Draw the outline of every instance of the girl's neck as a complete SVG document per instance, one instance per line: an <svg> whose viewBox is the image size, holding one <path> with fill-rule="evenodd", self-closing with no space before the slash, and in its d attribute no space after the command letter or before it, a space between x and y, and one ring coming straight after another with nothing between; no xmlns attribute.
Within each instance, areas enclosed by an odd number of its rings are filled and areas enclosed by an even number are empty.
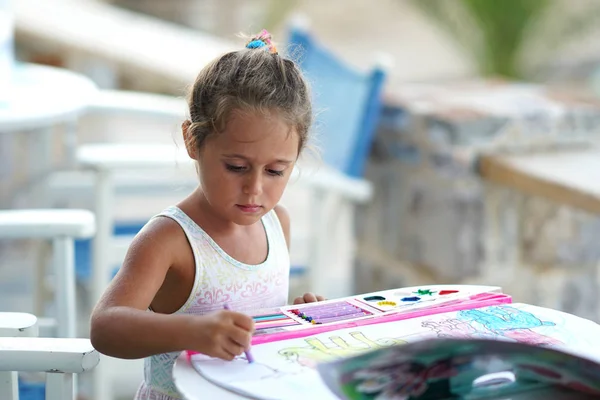
<svg viewBox="0 0 600 400"><path fill-rule="evenodd" d="M219 233L223 234L232 233L244 228L242 226L238 225L231 221L221 217L216 213L207 200L200 186L180 204L180 208L198 224L201 228L209 233Z"/></svg>

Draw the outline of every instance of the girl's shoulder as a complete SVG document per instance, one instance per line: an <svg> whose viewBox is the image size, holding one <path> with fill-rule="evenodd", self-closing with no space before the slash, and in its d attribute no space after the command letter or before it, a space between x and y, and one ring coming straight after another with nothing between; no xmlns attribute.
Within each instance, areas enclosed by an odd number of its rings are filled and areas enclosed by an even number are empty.
<svg viewBox="0 0 600 400"><path fill-rule="evenodd" d="M187 248L187 240L185 234L177 222L169 218L158 216L149 220L134 238L129 247L121 268L123 276L128 276L140 283L152 286L153 279L164 276L171 267L184 263L191 253Z"/></svg>
<svg viewBox="0 0 600 400"><path fill-rule="evenodd" d="M134 239L134 243L146 243L151 247L159 247L163 249L172 249L176 253L179 248L186 246L187 240L184 232L178 222L167 215L161 213L150 219L138 233Z"/></svg>

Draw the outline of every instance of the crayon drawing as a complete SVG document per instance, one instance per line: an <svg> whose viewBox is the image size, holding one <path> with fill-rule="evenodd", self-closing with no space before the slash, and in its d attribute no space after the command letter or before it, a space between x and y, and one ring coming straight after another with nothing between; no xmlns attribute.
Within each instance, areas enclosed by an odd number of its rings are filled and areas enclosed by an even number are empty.
<svg viewBox="0 0 600 400"><path fill-rule="evenodd" d="M407 342L399 338L389 338L369 339L363 332L350 332L348 340L335 333L331 333L327 340L317 337L310 337L302 340L304 343L300 346L293 346L284 348L279 350L278 354L284 357L288 361L294 362L302 366L315 367L318 362L330 361L355 355L371 350L402 344Z"/></svg>
<svg viewBox="0 0 600 400"><path fill-rule="evenodd" d="M561 345L565 344L560 340L532 330L541 327L555 327L557 323L549 321L543 321L530 312L510 306L493 306L482 309L459 311L455 318L447 318L423 321L422 326L434 330L439 337L449 338L498 339L506 339L528 344L547 346Z"/></svg>
<svg viewBox="0 0 600 400"><path fill-rule="evenodd" d="M254 398L264 399L277 398L301 399L306 398L333 399L337 398L327 387L316 369L317 364L363 354L368 351L410 343L432 338L492 339L541 345L547 347L557 347L590 353L597 345L596 335L600 332L598 324L566 314L538 307L520 304L511 304L447 313L391 322L342 329L300 338L270 342L254 346L252 350L255 362L250 364L242 357L230 362L202 357L191 359L195 369L205 378L227 389Z"/></svg>

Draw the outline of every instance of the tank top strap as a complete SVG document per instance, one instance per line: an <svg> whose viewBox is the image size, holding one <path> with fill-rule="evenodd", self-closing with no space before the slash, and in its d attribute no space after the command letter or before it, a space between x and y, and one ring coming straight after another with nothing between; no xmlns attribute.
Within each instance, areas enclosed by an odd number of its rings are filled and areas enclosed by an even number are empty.
<svg viewBox="0 0 600 400"><path fill-rule="evenodd" d="M199 233L199 228L197 224L186 214L182 210L176 206L169 206L158 214L152 218L163 217L168 217L172 219L178 223L184 231L190 240L189 236L195 236Z"/></svg>
<svg viewBox="0 0 600 400"><path fill-rule="evenodd" d="M211 253L215 252L231 264L243 269L253 269L261 267L267 263L275 261L283 264L289 266L289 256L287 248L287 244L281 223L274 209L267 213L261 218L261 222L264 228L268 245L268 253L267 258L263 263L256 265L250 265L242 263L234 259L229 255L199 226L186 214L178 206L169 206L153 218L162 216L171 218L177 222L183 229L192 248L197 266L201 265L202 258L208 255L212 258L212 254L207 254L207 251ZM269 260L272 258L276 260Z"/></svg>
<svg viewBox="0 0 600 400"><path fill-rule="evenodd" d="M271 210L271 211L263 216L262 221L267 236L270 244L271 244L271 248L280 249L282 248L287 249L287 245L285 237L282 226L275 210Z"/></svg>

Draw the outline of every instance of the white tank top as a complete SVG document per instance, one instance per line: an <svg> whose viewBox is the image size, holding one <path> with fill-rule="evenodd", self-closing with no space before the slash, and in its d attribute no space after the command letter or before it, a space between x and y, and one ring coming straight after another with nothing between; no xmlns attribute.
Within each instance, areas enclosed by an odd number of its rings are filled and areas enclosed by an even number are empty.
<svg viewBox="0 0 600 400"><path fill-rule="evenodd" d="M265 230L268 246L268 253L264 263L251 265L240 262L230 256L201 228L189 217L176 206L171 206L155 217L169 217L178 223L184 231L194 255L195 265L195 278L193 288L185 304L174 313L200 315L223 309L223 304L228 303L232 309L241 312L286 305L288 299L290 259L284 233L274 209L261 218ZM151 356L145 359L144 368L144 379L136 395L136 400L172 400L181 398L176 389L172 377L172 367L179 353L175 352Z"/></svg>

